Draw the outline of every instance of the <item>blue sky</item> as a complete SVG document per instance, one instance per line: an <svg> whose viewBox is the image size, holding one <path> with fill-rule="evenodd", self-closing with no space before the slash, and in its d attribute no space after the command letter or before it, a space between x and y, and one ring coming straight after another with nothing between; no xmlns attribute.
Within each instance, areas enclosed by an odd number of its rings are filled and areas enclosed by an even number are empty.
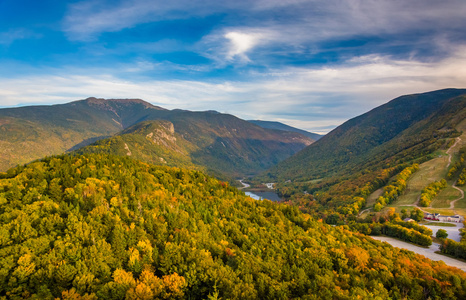
<svg viewBox="0 0 466 300"><path fill-rule="evenodd" d="M215 110L233 114L245 119L258 119L279 121L314 132L325 133L345 121L403 94L423 92L449 87L466 88L466 0L339 0L317 1L311 0L203 1L185 0L175 1L140 0L122 1L90 0L81 1L23 0L0 0L0 107L63 103L92 96L103 98L139 98L168 109Z"/></svg>

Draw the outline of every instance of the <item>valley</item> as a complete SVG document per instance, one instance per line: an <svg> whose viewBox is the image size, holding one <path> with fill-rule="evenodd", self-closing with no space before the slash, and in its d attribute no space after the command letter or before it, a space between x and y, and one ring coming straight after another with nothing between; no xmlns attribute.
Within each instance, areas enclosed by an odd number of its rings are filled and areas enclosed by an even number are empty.
<svg viewBox="0 0 466 300"><path fill-rule="evenodd" d="M251 174L257 174L311 144L314 140L297 132L264 128L231 115L211 111L197 112L176 109L168 110L138 99L106 99L89 98L61 105L0 109L0 145L3 152L0 164L0 171L6 171L9 167L30 162L48 155L60 154L69 151L94 153L99 151L121 155L131 155L138 159L157 164L203 169L213 175L234 182L233 178Z"/></svg>
<svg viewBox="0 0 466 300"><path fill-rule="evenodd" d="M466 0L425 1L295 0L218 1L108 0L20 1L0 0L0 300L455 300L466 298Z"/></svg>
<svg viewBox="0 0 466 300"><path fill-rule="evenodd" d="M62 145L48 150L49 156L5 170L0 175L0 290L18 298L26 294L41 298L64 297L71 294L108 299L123 299L144 291L144 297L205 299L218 297L235 299L304 298L311 294L321 299L366 297L425 299L414 292L423 289L428 297L466 298L466 268L464 263L435 251L463 259L466 253L458 227L445 227L450 239L438 238L431 242L439 227L422 226L422 212L416 211L422 191L432 183L447 179L445 186L422 211L466 214L466 201L454 183L462 178L466 141L466 90L449 89L416 95L402 96L363 115L350 120L316 141L297 132L266 128L272 124L261 122L261 127L228 114L163 109L139 100L108 100L91 98L56 107L26 108L0 111L0 137L12 147L24 147L25 142ZM67 153L63 153L63 140L52 136L59 131L61 137L81 133ZM27 117L36 125L30 127L13 127ZM57 109L63 114L50 121L44 117ZM54 134L48 139L37 128L47 128ZM92 129L91 120L99 120L101 128ZM419 222L403 222L402 217L411 217ZM4 148L15 159L14 152ZM422 255L396 248L405 248Z"/></svg>

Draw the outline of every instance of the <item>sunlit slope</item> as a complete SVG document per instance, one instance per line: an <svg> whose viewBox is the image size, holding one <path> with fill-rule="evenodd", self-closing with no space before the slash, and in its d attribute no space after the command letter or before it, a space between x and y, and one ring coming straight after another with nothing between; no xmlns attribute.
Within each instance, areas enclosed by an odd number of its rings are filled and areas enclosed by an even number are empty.
<svg viewBox="0 0 466 300"><path fill-rule="evenodd" d="M236 189L196 171L145 164L127 157L93 154L82 156L66 156L52 157L0 174L0 294L13 298L51 299L55 298L118 299L137 297L144 299L206 299L210 298L235 299L349 299L356 298L463 299L466 295L466 274L462 271L371 239L340 228L330 227L299 212L297 208L268 201L255 201Z"/></svg>
<svg viewBox="0 0 466 300"><path fill-rule="evenodd" d="M308 179L319 178L344 173L359 166L364 165L376 155L382 158L387 158L439 135L444 134L453 129L455 119L451 120L457 112L456 109L463 110L464 98L452 99L461 95L466 94L466 90L456 90L452 89L399 97L367 113L346 122L313 144L271 170L272 174L280 179Z"/></svg>
<svg viewBox="0 0 466 300"><path fill-rule="evenodd" d="M29 162L47 155L62 153L70 149L85 145L101 138L115 134L140 119L146 116L148 111L157 111L162 109L138 99L108 100L90 98L65 104L46 106L35 106L0 109L0 153L1 157L0 164L0 170L5 170L12 166Z"/></svg>

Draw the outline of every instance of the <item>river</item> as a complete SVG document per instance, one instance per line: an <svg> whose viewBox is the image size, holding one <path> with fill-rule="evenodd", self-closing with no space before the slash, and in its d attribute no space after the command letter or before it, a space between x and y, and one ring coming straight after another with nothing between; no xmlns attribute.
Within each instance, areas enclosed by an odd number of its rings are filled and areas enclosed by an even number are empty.
<svg viewBox="0 0 466 300"><path fill-rule="evenodd" d="M267 199L273 201L278 201L282 200L275 192L269 191L264 191L266 192L260 191L256 191L252 192L245 192L246 195L254 199L258 200ZM242 181L244 180L239 180L239 182L244 186L238 189L243 189L251 187L250 186L250 185L244 182Z"/></svg>
<svg viewBox="0 0 466 300"><path fill-rule="evenodd" d="M253 192L255 193L249 192L245 192L246 195L249 196L254 199L258 200L267 199L273 201L278 201L282 200L277 194L273 192L268 191L266 192Z"/></svg>

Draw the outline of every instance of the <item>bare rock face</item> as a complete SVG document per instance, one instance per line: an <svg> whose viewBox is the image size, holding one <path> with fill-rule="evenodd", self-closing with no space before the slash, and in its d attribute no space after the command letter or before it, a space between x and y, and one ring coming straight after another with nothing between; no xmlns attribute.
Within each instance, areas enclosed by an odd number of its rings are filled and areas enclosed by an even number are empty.
<svg viewBox="0 0 466 300"><path fill-rule="evenodd" d="M173 123L166 121L159 121L159 127L154 129L150 133L145 136L157 145L162 145L177 152L182 153L180 149L176 144L177 139L175 135L175 131Z"/></svg>

